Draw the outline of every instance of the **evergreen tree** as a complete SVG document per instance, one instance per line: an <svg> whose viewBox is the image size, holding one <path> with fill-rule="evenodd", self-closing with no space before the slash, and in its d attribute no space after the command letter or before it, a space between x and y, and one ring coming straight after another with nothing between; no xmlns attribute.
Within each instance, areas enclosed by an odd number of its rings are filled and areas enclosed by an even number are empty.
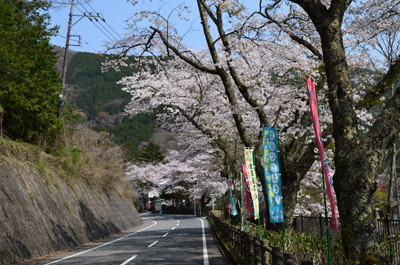
<svg viewBox="0 0 400 265"><path fill-rule="evenodd" d="M165 157L162 153L161 151L161 147L157 145L152 142L150 142L146 148L146 149L139 153L138 158L139 160L143 160L157 164L158 163L164 163L165 161Z"/></svg>
<svg viewBox="0 0 400 265"><path fill-rule="evenodd" d="M28 142L35 143L42 141L47 143L52 142L57 134L62 129L61 123L57 118L57 105L61 87L60 78L55 68L56 56L49 43L49 38L56 32L55 28L48 29L49 16L45 13L49 6L46 1L38 0L27 1L15 0L1 0L0 5L0 48L0 104L4 109L3 128L8 136L14 139L20 139Z"/></svg>

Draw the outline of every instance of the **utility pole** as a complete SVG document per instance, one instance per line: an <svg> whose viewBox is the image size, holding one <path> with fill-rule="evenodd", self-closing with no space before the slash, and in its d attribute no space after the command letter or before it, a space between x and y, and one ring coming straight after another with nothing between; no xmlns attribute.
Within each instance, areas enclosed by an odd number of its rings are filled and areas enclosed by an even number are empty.
<svg viewBox="0 0 400 265"><path fill-rule="evenodd" d="M73 10L74 0L71 0L71 6L70 10L68 26L66 42L64 56L63 61L62 76L62 87L63 91L64 91L66 75L67 65L67 60L68 52L70 44L69 45L70 40L72 24L73 14Z"/></svg>

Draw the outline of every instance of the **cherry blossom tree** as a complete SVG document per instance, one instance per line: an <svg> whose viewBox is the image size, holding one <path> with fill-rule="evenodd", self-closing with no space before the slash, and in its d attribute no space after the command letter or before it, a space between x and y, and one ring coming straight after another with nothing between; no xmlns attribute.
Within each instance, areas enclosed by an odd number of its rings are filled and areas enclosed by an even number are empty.
<svg viewBox="0 0 400 265"><path fill-rule="evenodd" d="M137 191L143 194L151 193L158 194L163 191L168 194L175 193L180 193L185 194L189 197L198 199L205 195L212 193L221 198L226 191L226 186L225 179L220 176L219 171L219 160L216 160L212 149L204 150L197 144L193 146L186 146L187 148L181 151L169 150L166 159L166 163L144 163L132 162L128 163L126 171L127 179L133 183ZM197 139L191 135L190 138L198 143L203 143L202 147L207 147L209 144L205 138L201 135ZM185 137L185 145L188 135L178 137L180 138Z"/></svg>
<svg viewBox="0 0 400 265"><path fill-rule="evenodd" d="M372 89L368 89L363 99L357 104L354 98L354 91L350 78L350 66L354 63L362 62L361 58L372 58L367 47L372 47L378 43L377 37L385 30L394 34L398 29L399 22L398 17L399 1L359 1L337 0L328 1L290 0L285 2L281 1L260 1L260 14L266 19L266 23L272 23L278 28L289 35L294 41L301 43L315 53L324 64L324 69L327 79L328 88L326 92L328 98L333 120L333 136L335 143L335 161L336 171L334 177L334 184L337 195L338 207L341 219L343 244L349 260L365 263L373 257L378 255L378 241L372 195L376 189L376 176L393 142L399 134L400 108L400 93L398 89L394 95L383 100L381 98L391 86L399 72L400 59L396 56L390 65L386 65L383 78L378 82L374 82ZM356 109L363 107L369 108L379 102L385 106L377 116L369 130L363 135L359 129L360 119ZM354 21L363 21L359 26L368 26L360 33L368 33L358 36L365 42L361 49L355 50L346 50L347 48L358 47L359 39L348 39L345 34L350 31L355 32L358 27L350 28L345 25L354 25ZM277 12L277 7L285 3L287 12ZM358 16L364 12L371 16ZM374 61L374 65L379 65L379 60ZM349 8L352 3L354 8Z"/></svg>
<svg viewBox="0 0 400 265"><path fill-rule="evenodd" d="M156 107L153 103L167 107L179 113L192 123L201 121L200 114L214 115L214 124L209 117L203 119L207 124L195 124L197 129L212 138L216 146L226 154L225 160L230 160L230 152L225 146L235 146L229 139L239 139L242 145L255 147L259 180L264 184L264 177L261 160L261 139L260 126L265 125L274 126L279 124L281 130L282 150L283 184L285 200L285 212L287 223L291 223L300 181L314 161L314 145L310 142L311 130L304 129L304 124L310 120L309 116L303 114L307 113L305 88L298 84L299 71L311 73L318 63L308 56L313 55L300 45L291 43L288 38L282 39L277 44L274 40L265 41L269 32L262 28L254 32L255 26L261 22L256 19L249 21L248 16L227 7L209 6L203 1L198 1L199 14L202 20L204 36L208 43L206 49L196 51L185 48L175 35L168 20L156 14L151 19L156 26L145 30L136 28L130 39L133 43L129 46L130 52L135 47L138 55L145 53L169 55L174 54L174 59L164 60L154 57L145 71L126 78L121 82L132 95L133 100L128 108L128 112L133 114L137 111L145 111ZM204 98L216 100L208 101L209 106L194 107L189 94L196 90ZM235 17L235 22L228 23L231 28L227 34L223 26L224 17L222 10ZM213 40L208 23L209 16L219 37ZM229 132L228 128L236 132L227 135L222 133ZM148 17L149 13L144 11L141 17ZM189 114L189 108L198 112ZM163 98L172 93L170 100ZM264 189L264 194L266 197L265 185L261 185ZM202 87L194 89L194 84ZM210 96L204 97L206 91ZM256 37L264 34L264 38ZM329 114L322 118L329 118ZM209 85L204 80L208 81Z"/></svg>
<svg viewBox="0 0 400 265"><path fill-rule="evenodd" d="M140 72L121 81L134 98L126 111L130 113L149 110L157 106L164 106L168 111L164 117L166 125L171 118L183 124L187 123L208 138L212 147L223 151L225 160L231 159L233 139L239 139L242 145L256 147L257 177L264 184L260 150L261 141L260 126L265 125L273 126L279 124L282 144L282 178L285 213L285 220L291 221L301 180L315 161L314 148L305 98L304 77L306 73L316 78L320 89L322 121L325 139L330 142L329 134L333 136L335 151L334 156L335 170L334 181L342 227L342 235L347 256L353 260L360 260L377 253L377 232L375 227L372 194L376 188L375 177L390 146L399 133L399 93L381 100L399 72L399 58L393 58L392 64L384 66L379 60L373 60L368 48L372 47L373 41L360 45L361 41L372 40L381 34L354 37L351 30L359 14L349 12L351 4L365 11L374 4L368 1L355 2L342 0L322 1L316 0L260 1L258 13L247 13L244 6L236 1L210 1L197 0L195 10L200 18L202 33L206 41L206 48L196 51L185 46L184 37L173 25L171 16L176 13L183 21L189 17L190 5L182 4L168 14L146 11L137 14L130 24L132 33L114 48L121 48L120 55L158 55L150 59L143 57ZM385 23L398 15L398 3L394 1L374 1L381 9L379 18L371 16L375 21L365 23L371 28L364 27L366 33L377 32L384 26L391 32L396 32ZM373 61L384 74L377 83L369 67ZM385 107L374 116L368 112L378 101ZM140 28L139 23L146 18L154 24L149 28ZM109 66L116 66L115 62L110 61ZM391 23L399 23L395 18Z"/></svg>

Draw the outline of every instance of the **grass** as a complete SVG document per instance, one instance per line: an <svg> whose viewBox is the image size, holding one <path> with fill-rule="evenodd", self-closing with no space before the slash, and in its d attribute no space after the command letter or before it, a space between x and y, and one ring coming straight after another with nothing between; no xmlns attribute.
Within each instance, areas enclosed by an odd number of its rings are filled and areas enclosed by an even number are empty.
<svg viewBox="0 0 400 265"><path fill-rule="evenodd" d="M76 125L63 133L63 137L55 150L50 154L46 153L38 146L11 140L4 138L0 138L0 155L13 159L27 163L32 165L33 171L37 170L44 180L42 180L48 187L53 182L57 181L58 177L62 179L72 188L77 180L83 183L89 183L96 186L115 190L123 197L127 198L132 196L132 186L124 180L125 176L124 168L125 164L125 154L122 148L112 142L108 133L104 132L98 133L83 125ZM59 189L57 182L53 184Z"/></svg>

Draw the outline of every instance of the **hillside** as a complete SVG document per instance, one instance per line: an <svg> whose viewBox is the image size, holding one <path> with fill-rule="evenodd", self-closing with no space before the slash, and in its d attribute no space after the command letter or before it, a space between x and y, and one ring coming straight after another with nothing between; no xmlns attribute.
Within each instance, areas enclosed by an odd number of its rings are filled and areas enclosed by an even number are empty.
<svg viewBox="0 0 400 265"><path fill-rule="evenodd" d="M127 146L135 153L148 142L155 132L156 126L156 113L144 114L140 114L134 117L125 116L123 112L126 105L130 100L130 95L120 89L123 87L117 83L122 77L130 75L133 69L129 68L121 68L121 71L117 72L112 69L105 73L101 73L101 63L105 61L105 56L92 53L76 52L72 52L73 56L69 60L66 81L68 88L66 92L68 103L75 109L81 111L87 115L89 121L94 125L94 129L98 131L107 131L113 134L113 138L116 143ZM60 56L59 61L63 60Z"/></svg>

